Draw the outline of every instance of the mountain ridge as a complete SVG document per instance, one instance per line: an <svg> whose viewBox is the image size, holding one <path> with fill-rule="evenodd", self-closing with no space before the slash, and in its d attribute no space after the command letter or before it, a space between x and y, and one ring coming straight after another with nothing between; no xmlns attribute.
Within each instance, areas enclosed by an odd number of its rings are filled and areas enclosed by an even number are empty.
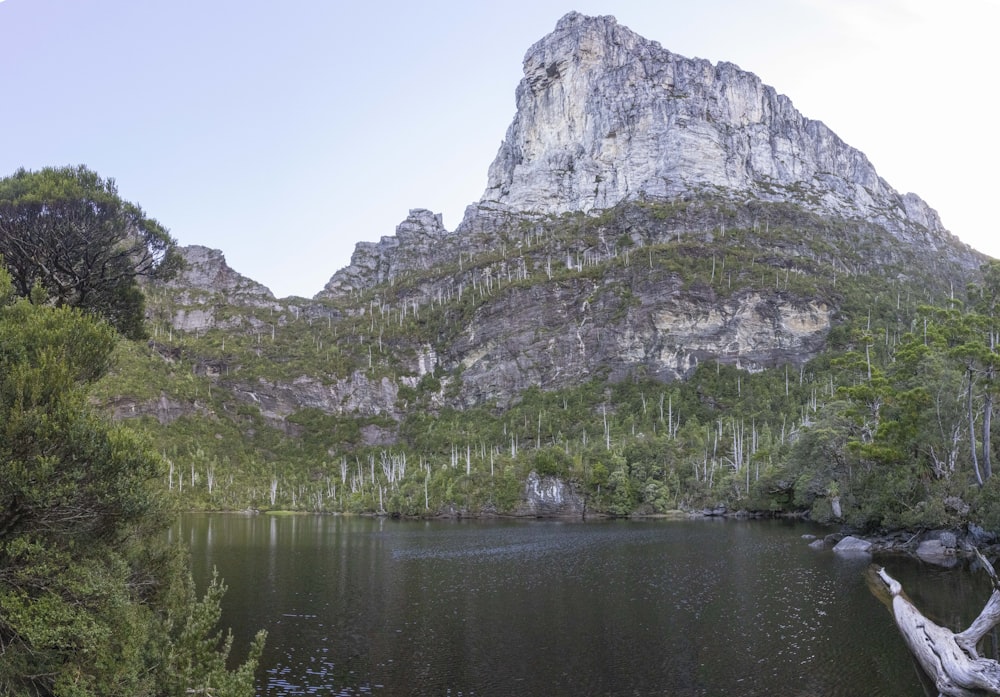
<svg viewBox="0 0 1000 697"><path fill-rule="evenodd" d="M972 251L944 228L936 211L915 193L900 194L881 178L866 156L843 141L820 121L806 118L795 109L790 99L734 64L681 57L627 29L610 16L591 17L573 11L559 20L554 31L529 48L524 59L524 77L516 89L517 112L489 170L486 190L479 201L469 205L455 232L446 231L437 215L415 208L393 235L377 243L359 242L349 266L336 272L317 297L333 297L345 289L356 289L365 269L408 268L403 258L416 254L426 261L425 247L469 248L463 235L497 232L519 217L537 218L578 211L598 213L630 200L676 200L709 193L739 203L747 199L795 203L812 212L858 219L881 226L902 241L922 244L929 252L973 258Z"/></svg>

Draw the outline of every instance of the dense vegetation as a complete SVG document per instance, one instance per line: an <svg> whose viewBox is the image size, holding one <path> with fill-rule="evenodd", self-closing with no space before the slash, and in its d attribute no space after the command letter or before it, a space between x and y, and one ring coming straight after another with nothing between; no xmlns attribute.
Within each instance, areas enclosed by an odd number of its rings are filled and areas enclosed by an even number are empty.
<svg viewBox="0 0 1000 697"><path fill-rule="evenodd" d="M87 403L88 388L108 371L113 351L124 341L107 319L123 319L136 308L130 285L142 270L143 256L129 256L139 267L114 266L122 276L105 289L109 295L97 303L84 294L54 296L46 278L17 286L0 263L0 693L7 695L141 696L252 695L254 671L264 637L258 635L246 662L232 671L227 665L231 641L216 630L224 586L216 579L199 600L182 549L166 544L166 528L175 509L160 485L164 462L133 429L115 424ZM0 227L5 235L14 212L0 205ZM60 203L50 210L43 204L34 214L44 216L64 217ZM33 193L45 196L50 179ZM82 237L87 237L83 219L76 219ZM118 313L113 297L127 306ZM94 257L108 251L94 248ZM112 239L94 235L93 241Z"/></svg>
<svg viewBox="0 0 1000 697"><path fill-rule="evenodd" d="M152 345L119 345L118 368L93 394L152 435L171 466L163 484L193 507L365 511L414 515L503 513L515 508L529 472L562 477L586 497L588 511L615 515L652 514L714 506L778 513L800 513L868 528L958 524L967 521L1000 528L996 481L990 479L994 378L996 269L992 267L968 289L971 275L946 259L921 259L878 228L861 222L824 219L783 204L732 205L707 196L704 202L640 203L595 215L517 222L490 243L472 240L449 261L346 297L322 302L291 299L268 307L227 305L224 298L168 287L150 289ZM444 351L463 328L499 298L529 286L559 288L587 278L600 279L625 313L637 302L630 292L636 282L669 283L720 299L742 292L771 290L791 299L818 298L838 311L825 351L807 362L795 361L751 373L730 362L703 362L686 381L664 383L636 370L624 377L596 370L592 380L545 390L529 389L510 404L469 404L462 399L462 367L445 365L423 375L408 372L421 345ZM302 376L330 385L355 373L399 386L393 410L374 413L299 408L279 423L248 395L255 384L288 384ZM212 308L215 326L185 334L169 324L176 312L191 307Z"/></svg>
<svg viewBox="0 0 1000 697"><path fill-rule="evenodd" d="M104 179L85 167L44 168L38 171L21 170L0 180L0 255L4 258L15 289L21 296L62 306L81 308L106 319L122 333L133 338L140 338L143 332L144 304L138 279L166 279L177 270L179 263L174 242L165 229L137 206L120 198L114 180Z"/></svg>

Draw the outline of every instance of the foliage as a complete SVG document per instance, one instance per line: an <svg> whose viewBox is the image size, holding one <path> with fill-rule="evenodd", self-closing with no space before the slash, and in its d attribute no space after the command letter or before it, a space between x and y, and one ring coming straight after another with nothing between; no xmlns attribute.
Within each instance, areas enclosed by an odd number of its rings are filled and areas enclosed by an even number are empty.
<svg viewBox="0 0 1000 697"><path fill-rule="evenodd" d="M192 637L208 636L217 617L219 587L213 586L201 602L176 590L188 577L175 552L160 543L169 512L161 492L153 485L161 471L161 461L139 435L122 425L113 426L87 406L85 387L106 372L116 340L113 329L73 308L32 305L27 299L14 300L9 276L0 269L0 647L0 693L14 695L182 695L196 684L166 681L176 671L178 655L198 669L193 675L200 681L209 675L223 691L212 694L251 694L254 658L233 674L223 668L227 646L217 652L213 643L191 644Z"/></svg>
<svg viewBox="0 0 1000 697"><path fill-rule="evenodd" d="M0 252L12 276L15 290L23 297L40 299L35 286L44 298L59 306L78 307L104 317L126 336L142 336L144 317L143 296L138 284L138 278L165 279L178 268L180 259L174 248L174 241L159 223L145 215L139 207L120 198L114 180L102 178L85 167L44 168L36 173L22 169L0 180Z"/></svg>
<svg viewBox="0 0 1000 697"><path fill-rule="evenodd" d="M199 600L195 594L194 585L189 575L183 585L180 600L171 606L172 612L168 613L166 624L171 639L159 685L164 694L178 697L192 693L199 694L225 695L229 697L252 697L254 693L254 671L262 651L265 635L260 631L252 643L247 660L235 670L229 670L227 666L233 640L231 632L224 635L216 630L221 613L220 603L227 587L214 575L203 599Z"/></svg>

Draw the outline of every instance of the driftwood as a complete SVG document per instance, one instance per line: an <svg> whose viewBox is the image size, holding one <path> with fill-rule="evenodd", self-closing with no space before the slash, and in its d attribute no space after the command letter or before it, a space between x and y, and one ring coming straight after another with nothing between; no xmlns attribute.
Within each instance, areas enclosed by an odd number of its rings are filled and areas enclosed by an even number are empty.
<svg viewBox="0 0 1000 697"><path fill-rule="evenodd" d="M924 671L934 682L941 695L948 697L980 697L984 695L1000 695L1000 662L979 656L977 647L982 638L994 627L1000 624L1000 580L992 566L979 551L975 550L983 567L990 576L994 589L981 613L966 630L956 633L931 621L922 614L905 595L900 584L882 568L872 567L871 572L878 580L871 586L874 593L889 606L898 627L907 645Z"/></svg>

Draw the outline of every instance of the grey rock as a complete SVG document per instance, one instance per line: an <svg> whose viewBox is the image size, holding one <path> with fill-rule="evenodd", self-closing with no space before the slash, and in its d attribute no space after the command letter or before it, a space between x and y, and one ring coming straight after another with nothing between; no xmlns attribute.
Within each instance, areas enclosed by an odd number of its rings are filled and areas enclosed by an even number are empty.
<svg viewBox="0 0 1000 697"><path fill-rule="evenodd" d="M683 379L708 360L755 371L786 363L800 365L820 352L839 309L826 297L801 297L767 286L722 297L710 287L688 285L675 273L635 274L627 265L607 265L602 276L586 274L545 284L553 266L584 271L588 265L621 257L619 242L636 250L684 237L709 240L725 231L717 204L687 203L663 220L635 207L597 232L598 242L559 243L531 253L552 215L588 211L594 214L628 201L675 200L710 194L725 204L730 225L747 230L766 220L772 225L814 226L818 215L849 219L854 233L872 238L866 254L874 269L900 262L900 250L916 246L939 262L975 270L983 260L944 230L935 212L914 195L901 195L882 180L864 155L846 144L821 123L801 116L788 99L735 65L681 57L619 25L613 17L590 17L571 12L525 54L523 79L516 90L517 112L489 172L486 191L453 233L445 229L440 214L413 208L391 236L357 245L350 265L336 273L316 299L349 299L354 293L407 279L393 290L394 309L442 306L470 292L486 300L430 350L444 372L461 371L461 390L449 406L510 405L525 388L557 389L589 379L599 369L615 380L640 372L664 381ZM759 201L795 203L808 212L793 213L762 212ZM812 255L805 243L800 250L782 249L783 255Z"/></svg>
<svg viewBox="0 0 1000 697"><path fill-rule="evenodd" d="M957 536L953 533L949 531L943 531L938 535L938 539L943 546L948 549L953 550L957 547Z"/></svg>
<svg viewBox="0 0 1000 697"><path fill-rule="evenodd" d="M833 551L839 553L870 553L872 546L872 542L851 536L846 536L834 545Z"/></svg>
<svg viewBox="0 0 1000 697"><path fill-rule="evenodd" d="M516 511L516 515L528 517L583 517L585 510L585 503L583 497L576 492L574 488L559 478L550 476L540 477L536 472L531 471L526 479L521 502Z"/></svg>
<svg viewBox="0 0 1000 697"><path fill-rule="evenodd" d="M412 209L404 221L397 225L395 236L385 236L377 243L364 242L357 244L349 266L337 272L317 297L340 297L353 290L393 280L395 276L410 270L425 270L441 259L442 249L448 246L450 233L444 228L441 215L425 209Z"/></svg>
<svg viewBox="0 0 1000 697"><path fill-rule="evenodd" d="M224 293L230 296L235 296L244 301L255 299L262 303L273 304L274 296L268 288L259 283L241 275L229 267L222 251L196 245L178 248L186 266L184 270L173 280L168 283L168 287L179 288L190 291L199 290L214 293Z"/></svg>
<svg viewBox="0 0 1000 697"><path fill-rule="evenodd" d="M673 198L706 188L751 194L764 200L795 201L814 211L866 218L908 240L943 241L947 236L936 212L914 194L901 195L880 178L865 155L846 144L823 123L801 116L788 98L734 64L682 57L618 24L614 17L590 17L574 12L560 19L554 31L529 48L524 59L524 76L516 91L517 112L488 174L488 184L481 202L519 211L553 214L609 208L624 200L644 197Z"/></svg>
<svg viewBox="0 0 1000 697"><path fill-rule="evenodd" d="M946 509L964 517L970 512L970 506L957 496L950 496L944 498L943 502Z"/></svg>
<svg viewBox="0 0 1000 697"><path fill-rule="evenodd" d="M264 417L273 422L280 422L289 415L303 408L314 408L329 414L397 417L396 405L400 383L415 383L415 379L393 381L386 377L374 380L360 370L328 383L310 376L301 376L289 382L269 381L262 378L251 384L236 384L236 396L245 402L256 406ZM384 443L387 437L383 433L378 436L379 442Z"/></svg>
<svg viewBox="0 0 1000 697"><path fill-rule="evenodd" d="M976 545L981 545L990 544L996 539L996 535L992 532L988 532L983 528L971 522L968 526L968 535L972 543Z"/></svg>
<svg viewBox="0 0 1000 697"><path fill-rule="evenodd" d="M203 417L209 416L210 412L207 407L196 400L190 403L178 401L161 392L156 400L142 401L123 397L115 399L108 405L115 420L121 420L152 416L162 425L167 425L183 416L197 415Z"/></svg>
<svg viewBox="0 0 1000 697"><path fill-rule="evenodd" d="M630 290L637 302L623 311L623 299L611 281L580 278L553 285L539 284L514 288L482 308L447 348L446 364L461 365L465 405L494 403L505 406L524 389L537 385L550 390L591 378L595 366L609 368L612 378L624 377L641 365L646 373L666 381L685 377L708 359L753 371L785 361L797 363L819 352L832 323L832 309L819 301L802 300L772 292L744 292L722 300L707 292L683 291L677 278L639 280Z"/></svg>
<svg viewBox="0 0 1000 697"><path fill-rule="evenodd" d="M813 549L826 549L827 545L824 539L817 539L813 541L807 546Z"/></svg>
<svg viewBox="0 0 1000 697"><path fill-rule="evenodd" d="M211 328L233 329L240 324L240 318L217 319L216 314L221 297L223 303L276 309L280 307L270 290L261 284L239 274L229 267L222 252L202 246L195 245L179 248L180 254L185 263L185 268L180 274L165 285L166 292L173 294L168 305L174 308L170 322L174 329L193 332L202 332Z"/></svg>
<svg viewBox="0 0 1000 697"><path fill-rule="evenodd" d="M924 561L938 566L947 567L951 567L957 564L954 547L949 547L940 539L923 540L919 545L915 552L916 556Z"/></svg>
<svg viewBox="0 0 1000 697"><path fill-rule="evenodd" d="M682 57L618 24L614 17L590 17L574 12L560 19L554 31L529 48L524 59L524 77L515 92L517 111L487 175L487 186L479 202L470 205L454 234L444 229L440 215L414 208L392 236L358 244L349 267L337 272L318 297L335 297L447 259L497 246L499 232L530 226L548 216L571 212L600 212L626 201L655 199L676 200L711 192L736 203L751 200L794 203L816 213L867 222L889 231L898 239L927 246L927 251L976 269L981 260L944 229L936 212L914 194L900 194L880 177L865 155L845 143L825 125L800 114L789 99L736 65ZM702 221L685 229L711 229Z"/></svg>

